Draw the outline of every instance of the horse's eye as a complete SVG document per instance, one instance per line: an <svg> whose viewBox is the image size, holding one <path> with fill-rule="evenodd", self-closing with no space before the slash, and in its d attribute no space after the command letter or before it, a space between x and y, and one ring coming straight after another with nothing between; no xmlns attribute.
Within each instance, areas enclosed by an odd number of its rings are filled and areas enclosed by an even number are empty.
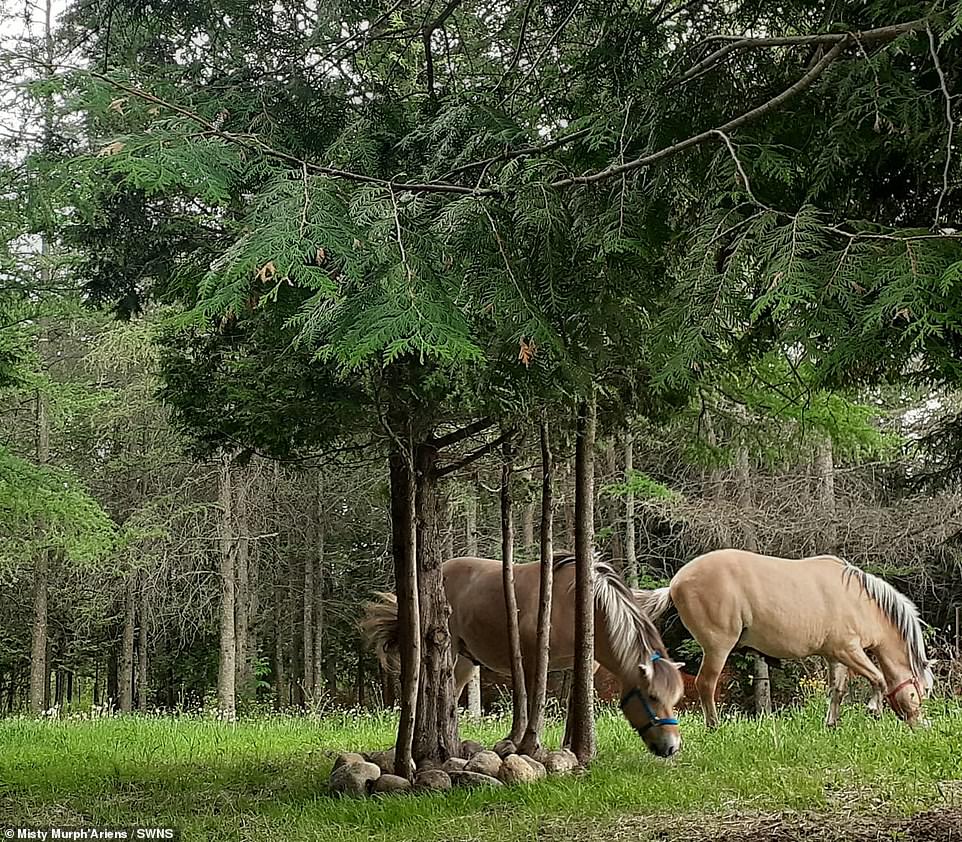
<svg viewBox="0 0 962 842"><path fill-rule="evenodd" d="M659 698L658 697L654 695L650 695L649 698L651 703L655 705L659 704L660 702Z"/></svg>

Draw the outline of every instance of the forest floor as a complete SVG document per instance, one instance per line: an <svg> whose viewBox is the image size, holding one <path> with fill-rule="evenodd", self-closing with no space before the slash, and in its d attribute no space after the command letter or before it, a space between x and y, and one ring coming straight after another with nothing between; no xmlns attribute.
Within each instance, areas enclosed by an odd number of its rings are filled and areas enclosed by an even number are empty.
<svg viewBox="0 0 962 842"><path fill-rule="evenodd" d="M847 707L837 730L821 728L821 703L762 720L729 719L717 731L707 732L695 714L683 717L684 749L671 763L652 757L615 710L606 710L599 722L599 756L589 773L512 788L361 800L331 798L326 785L335 752L381 748L392 743L392 716L344 710L320 718L261 716L230 724L202 718L139 717L52 721L0 720L0 837L12 826L178 827L186 840L337 840L341 842L514 842L538 839L553 842L622 842L626 840L757 842L901 839L922 842L962 842L962 706L931 704L932 729L913 733L890 714L876 722L855 707ZM487 719L463 726L464 735L492 743L506 729L504 720ZM558 741L557 725L548 738Z"/></svg>

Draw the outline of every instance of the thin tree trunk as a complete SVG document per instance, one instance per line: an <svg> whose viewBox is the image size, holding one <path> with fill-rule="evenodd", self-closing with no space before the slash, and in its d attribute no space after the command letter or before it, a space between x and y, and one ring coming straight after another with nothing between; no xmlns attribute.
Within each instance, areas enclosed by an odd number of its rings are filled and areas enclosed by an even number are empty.
<svg viewBox="0 0 962 842"><path fill-rule="evenodd" d="M576 455L576 511L575 560L576 572L575 599L575 655L573 679L571 717L572 750L584 766L593 758L596 750L594 723L593 662L594 648L594 570L593 547L594 519L594 454L596 414L594 397L581 402L578 413Z"/></svg>
<svg viewBox="0 0 962 842"><path fill-rule="evenodd" d="M533 559L535 551L535 500L532 488L532 473L530 469L526 469L522 474L522 479L525 491L522 512L522 553L525 560Z"/></svg>
<svg viewBox="0 0 962 842"><path fill-rule="evenodd" d="M287 626L286 619L285 601L286 593L278 571L278 576L274 586L274 668L273 672L275 696L275 709L282 710L289 704L289 695L288 676L286 668L286 630Z"/></svg>
<svg viewBox="0 0 962 842"><path fill-rule="evenodd" d="M48 666L47 656L48 648L48 608L49 564L50 557L48 548L40 548L35 561L33 585L33 619L31 639L30 680L30 709L33 714L39 714L45 709ZM41 467L49 462L49 436L50 428L48 410L46 398L39 389L36 395L36 411L37 461ZM41 332L41 341L46 340L46 329Z"/></svg>
<svg viewBox="0 0 962 842"><path fill-rule="evenodd" d="M224 454L221 461L219 483L219 499L221 510L221 547L219 568L221 584L220 631L220 654L218 676L218 702L221 717L233 720L236 716L236 647L235 622L235 555L236 549L233 518L232 457L228 454Z"/></svg>
<svg viewBox="0 0 962 842"><path fill-rule="evenodd" d="M413 754L413 742L420 682L421 638L416 549L415 488L413 466L409 461L411 455L395 450L390 457L392 540L397 595L400 666L400 711L395 753L395 773L410 779Z"/></svg>
<svg viewBox="0 0 962 842"><path fill-rule="evenodd" d="M750 463L748 450L745 445L739 445L736 452L736 464L738 504L742 516L744 548L752 552L758 552L757 536L751 520L754 506L752 497ZM761 655L755 654L753 658L753 683L755 712L759 715L771 714L772 707L770 673L767 661Z"/></svg>
<svg viewBox="0 0 962 842"><path fill-rule="evenodd" d="M445 560L447 560L455 557L454 537L454 504L449 496L445 502L444 508L445 520L443 538L443 552Z"/></svg>
<svg viewBox="0 0 962 842"><path fill-rule="evenodd" d="M437 464L438 450L430 444L422 443L416 447L416 548L422 643L422 667L414 745L414 758L419 762L426 759L441 763L460 751L457 723L457 707L449 626L450 609L444 592L439 527L439 506Z"/></svg>
<svg viewBox="0 0 962 842"><path fill-rule="evenodd" d="M313 670L314 634L314 561L309 553L304 559L303 568L303 582L302 627L303 631L302 642L302 673L301 684L307 707L315 702L313 694L314 680Z"/></svg>
<svg viewBox="0 0 962 842"><path fill-rule="evenodd" d="M136 573L127 573L125 588L124 615L121 642L119 680L119 699L120 711L124 713L130 713L133 707L134 657L134 651L136 612Z"/></svg>
<svg viewBox="0 0 962 842"><path fill-rule="evenodd" d="M110 710L114 709L116 705L118 697L118 658L116 650L112 647L107 659L107 666L105 683L106 687L106 697L105 702Z"/></svg>
<svg viewBox="0 0 962 842"><path fill-rule="evenodd" d="M478 496L477 489L472 493L465 502L465 528L466 554L476 558L479 554L478 525ZM465 689L468 716L479 718L482 714L482 692L479 666L474 667Z"/></svg>
<svg viewBox="0 0 962 842"><path fill-rule="evenodd" d="M564 489L565 544L564 549L573 552L576 544L576 522L577 518L576 505L576 469L575 460L569 458L566 463L566 468L563 481Z"/></svg>
<svg viewBox="0 0 962 842"><path fill-rule="evenodd" d="M92 690L92 705L97 708L101 703L100 680L100 661L96 660L94 666L94 672Z"/></svg>
<svg viewBox="0 0 962 842"><path fill-rule="evenodd" d="M833 554L838 553L838 529L834 474L834 464L833 443L831 437L823 436L818 440L815 459L815 465L818 482L818 488L823 520L822 538L824 543L824 551Z"/></svg>
<svg viewBox="0 0 962 842"><path fill-rule="evenodd" d="M511 442L506 442L503 447L502 475L500 497L501 509L502 557L502 578L511 660L512 700L513 712L510 739L517 743L522 739L527 727L527 711L528 707L520 638L518 611L513 572L514 536L511 484L514 454Z"/></svg>
<svg viewBox="0 0 962 842"><path fill-rule="evenodd" d="M621 525L620 507L617 498L612 497L605 507L606 520L610 529L609 553L612 564L626 576L625 555L623 536ZM607 476L610 482L616 482L619 477L618 459L616 443L616 437L612 436L605 444L606 470Z"/></svg>
<svg viewBox="0 0 962 842"><path fill-rule="evenodd" d="M138 678L137 682L138 700L137 705L139 710L143 712L147 710L148 682L148 632L149 613L145 577L141 576L140 589L138 655Z"/></svg>
<svg viewBox="0 0 962 842"><path fill-rule="evenodd" d="M630 587L637 588L639 584L639 571L636 548L635 496L631 483L633 472L633 432L629 424L624 434L624 475L628 488L625 501L625 577Z"/></svg>
<svg viewBox="0 0 962 842"><path fill-rule="evenodd" d="M318 472L317 483L317 496L318 508L316 522L316 544L314 558L313 590L314 594L313 611L313 633L311 657L311 674L313 679L312 692L314 703L318 704L324 693L324 661L323 657L325 555L325 540L326 536L324 516L324 492L323 475Z"/></svg>
<svg viewBox="0 0 962 842"><path fill-rule="evenodd" d="M250 585L249 552L249 533L247 497L250 480L250 471L247 467L238 469L234 476L236 480L233 507L235 534L234 544L235 578L235 687L235 696L243 700L250 700L253 688L253 679L250 655L249 625L251 592Z"/></svg>
<svg viewBox="0 0 962 842"><path fill-rule="evenodd" d="M540 554L540 589L535 660L532 685L529 697L529 712L527 729L519 748L520 752L535 757L541 752L541 741L544 728L549 656L553 579L553 549L552 542L553 520L552 477L553 470L549 431L546 416L542 414L540 430L542 477Z"/></svg>

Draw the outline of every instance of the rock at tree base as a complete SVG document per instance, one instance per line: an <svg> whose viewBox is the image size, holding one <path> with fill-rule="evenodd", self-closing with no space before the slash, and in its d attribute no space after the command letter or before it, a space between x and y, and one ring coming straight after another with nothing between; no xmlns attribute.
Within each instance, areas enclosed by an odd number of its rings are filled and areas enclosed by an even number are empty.
<svg viewBox="0 0 962 842"><path fill-rule="evenodd" d="M474 787L482 787L486 786L499 787L503 786L502 782L496 778L485 774L469 771L458 771L450 773L450 779L455 786L467 788Z"/></svg>
<svg viewBox="0 0 962 842"><path fill-rule="evenodd" d="M333 765L332 772L337 770L342 766L354 763L359 763L366 762L364 756L358 753L352 752L342 752L337 755Z"/></svg>
<svg viewBox="0 0 962 842"><path fill-rule="evenodd" d="M452 785L452 781L447 772L441 770L434 769L418 772L414 780L414 789L418 790L441 791L450 789Z"/></svg>
<svg viewBox="0 0 962 842"><path fill-rule="evenodd" d="M364 761L348 763L333 771L330 780L331 791L342 794L360 796L366 795L369 790L369 786L381 776L381 771L376 764Z"/></svg>
<svg viewBox="0 0 962 842"><path fill-rule="evenodd" d="M502 760L494 751L482 750L471 757L468 761L465 767L465 772L478 773L489 776L496 779L501 769Z"/></svg>
<svg viewBox="0 0 962 842"><path fill-rule="evenodd" d="M576 756L569 749L561 749L556 751L552 751L547 754L544 761L544 765L548 774L566 774L575 770L579 764Z"/></svg>
<svg viewBox="0 0 962 842"><path fill-rule="evenodd" d="M467 759L484 750L484 746L479 742L471 740L463 740L461 744L461 757Z"/></svg>
<svg viewBox="0 0 962 842"><path fill-rule="evenodd" d="M443 771L450 773L456 771L464 771L468 761L462 758L449 758L442 766Z"/></svg>
<svg viewBox="0 0 962 842"><path fill-rule="evenodd" d="M506 757L517 753L517 748L514 742L509 739L502 739L494 745L493 750L499 757L503 759Z"/></svg>
<svg viewBox="0 0 962 842"><path fill-rule="evenodd" d="M508 785L530 783L538 779L538 776L534 768L523 758L515 753L504 758L499 775L499 780Z"/></svg>
<svg viewBox="0 0 962 842"><path fill-rule="evenodd" d="M378 794L389 794L411 790L411 783L405 778L392 774L383 774L373 783L372 792Z"/></svg>
<svg viewBox="0 0 962 842"><path fill-rule="evenodd" d="M535 779L541 779L547 776L547 771L545 765L534 758L527 755L519 755L520 758L528 764L535 774Z"/></svg>

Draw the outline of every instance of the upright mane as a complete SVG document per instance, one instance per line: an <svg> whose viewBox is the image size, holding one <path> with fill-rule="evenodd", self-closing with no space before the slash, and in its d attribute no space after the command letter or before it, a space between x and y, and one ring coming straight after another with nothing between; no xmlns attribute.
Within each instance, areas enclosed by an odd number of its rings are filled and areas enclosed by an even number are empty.
<svg viewBox="0 0 962 842"><path fill-rule="evenodd" d="M875 602L885 616L898 631L905 644L913 673L924 680L927 691L931 684L931 674L928 665L919 611L914 602L887 582L880 578L857 567L849 562L840 560L844 566L843 573L844 580L855 578L869 598Z"/></svg>
<svg viewBox="0 0 962 842"><path fill-rule="evenodd" d="M648 663L656 650L667 656L658 630L646 614L641 611L630 589L612 566L596 559L594 563L594 593L596 606L603 614L612 651L622 668L624 674L629 675L642 663ZM568 553L556 553L554 557L554 567L556 571L575 562L574 556ZM673 667L671 673L678 673Z"/></svg>

